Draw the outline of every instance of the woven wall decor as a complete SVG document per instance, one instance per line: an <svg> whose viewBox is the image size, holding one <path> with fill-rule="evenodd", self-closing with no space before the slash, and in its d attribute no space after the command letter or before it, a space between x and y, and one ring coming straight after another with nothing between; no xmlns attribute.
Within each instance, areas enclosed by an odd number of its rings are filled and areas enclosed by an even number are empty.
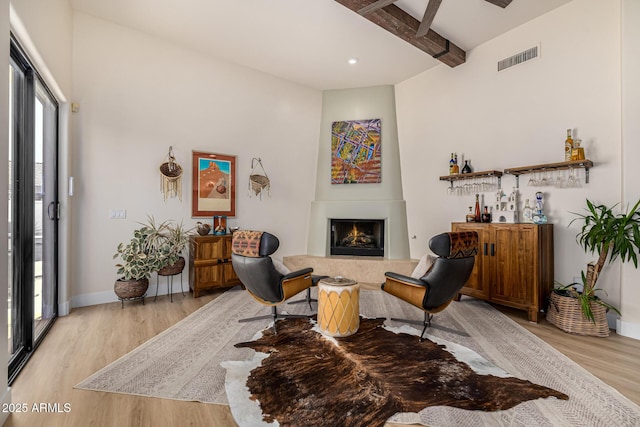
<svg viewBox="0 0 640 427"><path fill-rule="evenodd" d="M262 164L260 158L252 158L252 169L250 174L249 185L249 198L252 192L257 196L259 195L261 200L263 190L267 190L267 194L270 198L270 181Z"/></svg>
<svg viewBox="0 0 640 427"><path fill-rule="evenodd" d="M168 161L161 164L159 169L161 176L161 191L163 194L165 202L169 198L178 197L181 202L182 191L181 178L183 170L181 166L175 161L175 157L171 146L169 146Z"/></svg>

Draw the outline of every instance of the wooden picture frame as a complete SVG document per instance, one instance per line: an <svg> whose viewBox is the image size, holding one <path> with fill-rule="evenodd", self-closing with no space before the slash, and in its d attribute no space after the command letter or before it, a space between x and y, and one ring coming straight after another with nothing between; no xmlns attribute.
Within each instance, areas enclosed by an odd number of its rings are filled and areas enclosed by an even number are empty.
<svg viewBox="0 0 640 427"><path fill-rule="evenodd" d="M192 151L192 217L209 217L216 215L235 216L236 212L236 156L202 152Z"/></svg>

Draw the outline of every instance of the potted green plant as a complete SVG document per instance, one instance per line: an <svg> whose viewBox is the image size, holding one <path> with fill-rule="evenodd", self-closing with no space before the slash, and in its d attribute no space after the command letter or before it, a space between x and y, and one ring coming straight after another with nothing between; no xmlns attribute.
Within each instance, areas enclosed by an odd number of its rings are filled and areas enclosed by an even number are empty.
<svg viewBox="0 0 640 427"><path fill-rule="evenodd" d="M115 282L114 290L120 300L142 298L144 303L144 297L149 285L149 278L153 272L159 272L174 268L168 273L175 274L181 272L184 267L185 262L181 255L185 250L189 241L189 231L184 228L182 223L178 224L172 221L156 222L153 216L148 216L147 223L140 223L141 227L134 230L132 239L127 243L120 243L113 258L121 257L121 263L116 264L118 274L123 275ZM177 272L170 273L177 268Z"/></svg>
<svg viewBox="0 0 640 427"><path fill-rule="evenodd" d="M158 274L166 276L174 275L180 273L184 268L186 263L184 256L188 251L189 247L190 237L192 230L186 230L183 223L169 222L165 224L165 229L160 242L160 250L166 257L166 261L164 266L158 270Z"/></svg>
<svg viewBox="0 0 640 427"><path fill-rule="evenodd" d="M594 326L590 328L575 322L577 330L584 329L584 334L603 336L607 336L609 332L606 323L606 310L611 309L620 314L618 310L598 297L596 293L603 290L596 287L596 283L603 268L608 259L610 263L619 258L623 262L631 261L637 269L638 263L638 254L640 250L640 200L635 204L631 210L618 214L614 213L615 205L611 207L601 204L597 205L587 199L586 213L582 214L573 213L578 216L569 225L576 221L581 221L582 225L580 232L576 236L578 243L584 248L585 252L598 253L598 261L587 264L587 273L581 272L583 288L581 292L576 291L571 285L556 289L552 295L552 305L556 305L555 313L552 306L548 312L548 320L557 325L562 320L553 318L558 310L559 299L558 295L571 298L577 303L582 317ZM600 332L594 333L588 333L594 328Z"/></svg>
<svg viewBox="0 0 640 427"><path fill-rule="evenodd" d="M146 226L133 230L133 235L129 242L119 244L113 258L120 258L121 262L116 264L117 272L121 277L114 283L114 291L121 301L133 299L142 299L144 304L144 297L149 285L149 278L152 273L162 267L165 261L165 257L153 249L152 243L156 236L154 230Z"/></svg>

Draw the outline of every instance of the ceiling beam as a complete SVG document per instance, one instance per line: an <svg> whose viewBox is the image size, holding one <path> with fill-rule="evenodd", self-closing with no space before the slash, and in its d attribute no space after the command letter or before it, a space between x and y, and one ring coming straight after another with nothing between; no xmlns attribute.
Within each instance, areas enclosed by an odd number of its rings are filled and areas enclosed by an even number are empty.
<svg viewBox="0 0 640 427"><path fill-rule="evenodd" d="M358 13L363 16L394 3L398 0L378 0L371 4L362 8L362 9L358 10Z"/></svg>
<svg viewBox="0 0 640 427"><path fill-rule="evenodd" d="M447 65L454 67L465 62L466 56L466 52L434 31L429 29L426 35L421 37L416 37L416 33L420 25L420 22L394 4L391 4L370 13L364 17L367 19ZM373 4L377 0L334 0L356 13L362 9Z"/></svg>
<svg viewBox="0 0 640 427"><path fill-rule="evenodd" d="M511 0L485 0L488 2L500 7L505 8L513 1Z"/></svg>
<svg viewBox="0 0 640 427"><path fill-rule="evenodd" d="M421 37L426 35L428 31L431 26L442 0L429 0L424 15L417 32L416 33L416 37Z"/></svg>

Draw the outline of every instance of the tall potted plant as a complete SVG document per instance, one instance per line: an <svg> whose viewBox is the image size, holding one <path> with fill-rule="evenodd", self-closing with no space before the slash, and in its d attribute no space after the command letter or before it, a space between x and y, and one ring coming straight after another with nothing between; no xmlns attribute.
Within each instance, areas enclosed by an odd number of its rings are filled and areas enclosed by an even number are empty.
<svg viewBox="0 0 640 427"><path fill-rule="evenodd" d="M559 295L575 299L578 305L584 321L590 322L593 326L586 325L574 322L576 330L569 331L588 335L607 336L609 331L606 321L606 309L612 309L620 314L616 308L602 300L595 294L602 289L596 288L596 283L603 268L608 259L610 263L619 258L623 262L631 261L637 269L640 249L640 200L635 204L632 209L616 215L613 211L617 205L611 207L601 204L597 205L587 199L586 213L582 214L573 213L578 217L571 221L570 225L576 221L581 221L582 225L580 232L576 236L578 242L586 252L598 253L597 261L588 263L586 274L582 272L583 289L580 293L568 286L561 288L553 293L551 299L552 303L547 316L548 320L565 330L567 329L560 326L562 319L556 318L558 313Z"/></svg>

